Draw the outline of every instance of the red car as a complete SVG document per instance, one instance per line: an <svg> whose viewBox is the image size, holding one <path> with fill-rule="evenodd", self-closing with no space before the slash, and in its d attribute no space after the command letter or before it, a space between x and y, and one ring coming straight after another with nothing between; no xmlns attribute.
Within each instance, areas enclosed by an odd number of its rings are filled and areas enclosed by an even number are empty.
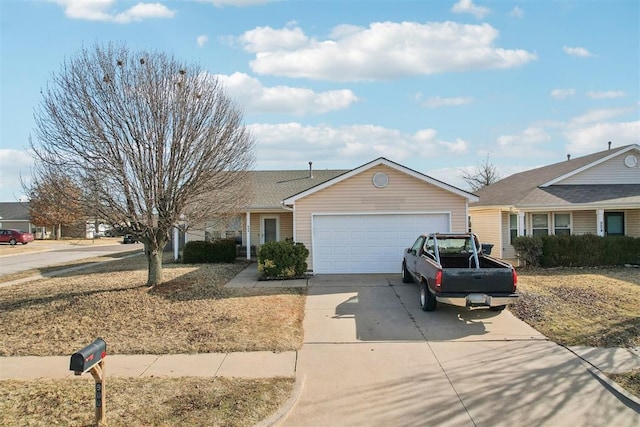
<svg viewBox="0 0 640 427"><path fill-rule="evenodd" d="M34 236L32 233L9 229L0 229L0 243L8 243L14 245L18 243L22 243L24 245L34 240Z"/></svg>

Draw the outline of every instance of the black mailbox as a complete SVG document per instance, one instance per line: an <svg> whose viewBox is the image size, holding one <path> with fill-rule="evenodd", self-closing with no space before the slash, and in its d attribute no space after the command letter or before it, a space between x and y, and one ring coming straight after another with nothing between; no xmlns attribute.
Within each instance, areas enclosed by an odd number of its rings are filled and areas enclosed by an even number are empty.
<svg viewBox="0 0 640 427"><path fill-rule="evenodd" d="M70 362L70 370L78 374L88 371L90 369L106 357L106 343L102 338L98 338L93 342L72 355Z"/></svg>

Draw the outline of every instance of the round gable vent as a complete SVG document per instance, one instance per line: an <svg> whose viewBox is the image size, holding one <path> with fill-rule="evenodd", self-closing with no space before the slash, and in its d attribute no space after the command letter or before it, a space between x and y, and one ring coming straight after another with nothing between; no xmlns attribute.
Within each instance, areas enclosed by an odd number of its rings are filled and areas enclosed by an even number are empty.
<svg viewBox="0 0 640 427"><path fill-rule="evenodd" d="M373 179L373 183L375 187L379 188L383 188L387 186L389 181L388 175L382 172L378 172L374 174Z"/></svg>
<svg viewBox="0 0 640 427"><path fill-rule="evenodd" d="M638 164L638 159L633 155L629 155L625 157L624 162L625 166L629 167L630 168L636 167Z"/></svg>

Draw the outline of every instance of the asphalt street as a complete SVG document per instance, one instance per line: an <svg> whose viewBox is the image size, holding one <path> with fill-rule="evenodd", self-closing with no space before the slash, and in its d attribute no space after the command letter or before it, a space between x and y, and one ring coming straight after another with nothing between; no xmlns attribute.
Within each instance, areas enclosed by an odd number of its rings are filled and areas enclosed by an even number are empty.
<svg viewBox="0 0 640 427"><path fill-rule="evenodd" d="M100 244L90 245L59 244L48 246L41 251L10 254L10 248L2 248L8 250L2 251L0 258L0 276L28 270L41 268L83 259L87 258L100 257L134 251L142 251L143 244L129 244L115 243L106 245Z"/></svg>

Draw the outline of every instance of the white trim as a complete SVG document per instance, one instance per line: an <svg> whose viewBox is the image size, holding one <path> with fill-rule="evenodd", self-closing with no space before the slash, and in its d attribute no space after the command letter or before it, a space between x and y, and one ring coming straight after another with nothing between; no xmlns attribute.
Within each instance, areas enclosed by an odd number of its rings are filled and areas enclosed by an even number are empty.
<svg viewBox="0 0 640 427"><path fill-rule="evenodd" d="M640 145L636 144L633 144L623 149L618 151L613 150L612 154L611 154L586 165L540 185L539 187L547 187L557 183L568 178L584 171L609 160L619 155L627 152L631 150L640 150Z"/></svg>
<svg viewBox="0 0 640 427"><path fill-rule="evenodd" d="M479 202L479 197L440 181L396 163L392 162L385 158L381 157L336 177L321 184L299 193L288 198L282 202L286 205L292 205L298 200L319 191L352 177L360 173L377 166L383 165L404 173L415 178L465 198L470 202Z"/></svg>
<svg viewBox="0 0 640 427"><path fill-rule="evenodd" d="M260 215L260 244L264 244L265 242L265 236L264 221L267 219L275 219L276 221L276 240L274 241L280 241L280 216L278 215Z"/></svg>
<svg viewBox="0 0 640 427"><path fill-rule="evenodd" d="M245 243L246 249L246 257L249 261L251 258L251 212L247 210L246 215L245 234L246 238Z"/></svg>
<svg viewBox="0 0 640 427"><path fill-rule="evenodd" d="M570 235L573 235L573 211L552 211L551 213L551 217L552 225L551 230L553 231L552 235L556 235L556 228L557 230L556 221L556 215L560 214L561 215L569 215L569 225L568 229Z"/></svg>

